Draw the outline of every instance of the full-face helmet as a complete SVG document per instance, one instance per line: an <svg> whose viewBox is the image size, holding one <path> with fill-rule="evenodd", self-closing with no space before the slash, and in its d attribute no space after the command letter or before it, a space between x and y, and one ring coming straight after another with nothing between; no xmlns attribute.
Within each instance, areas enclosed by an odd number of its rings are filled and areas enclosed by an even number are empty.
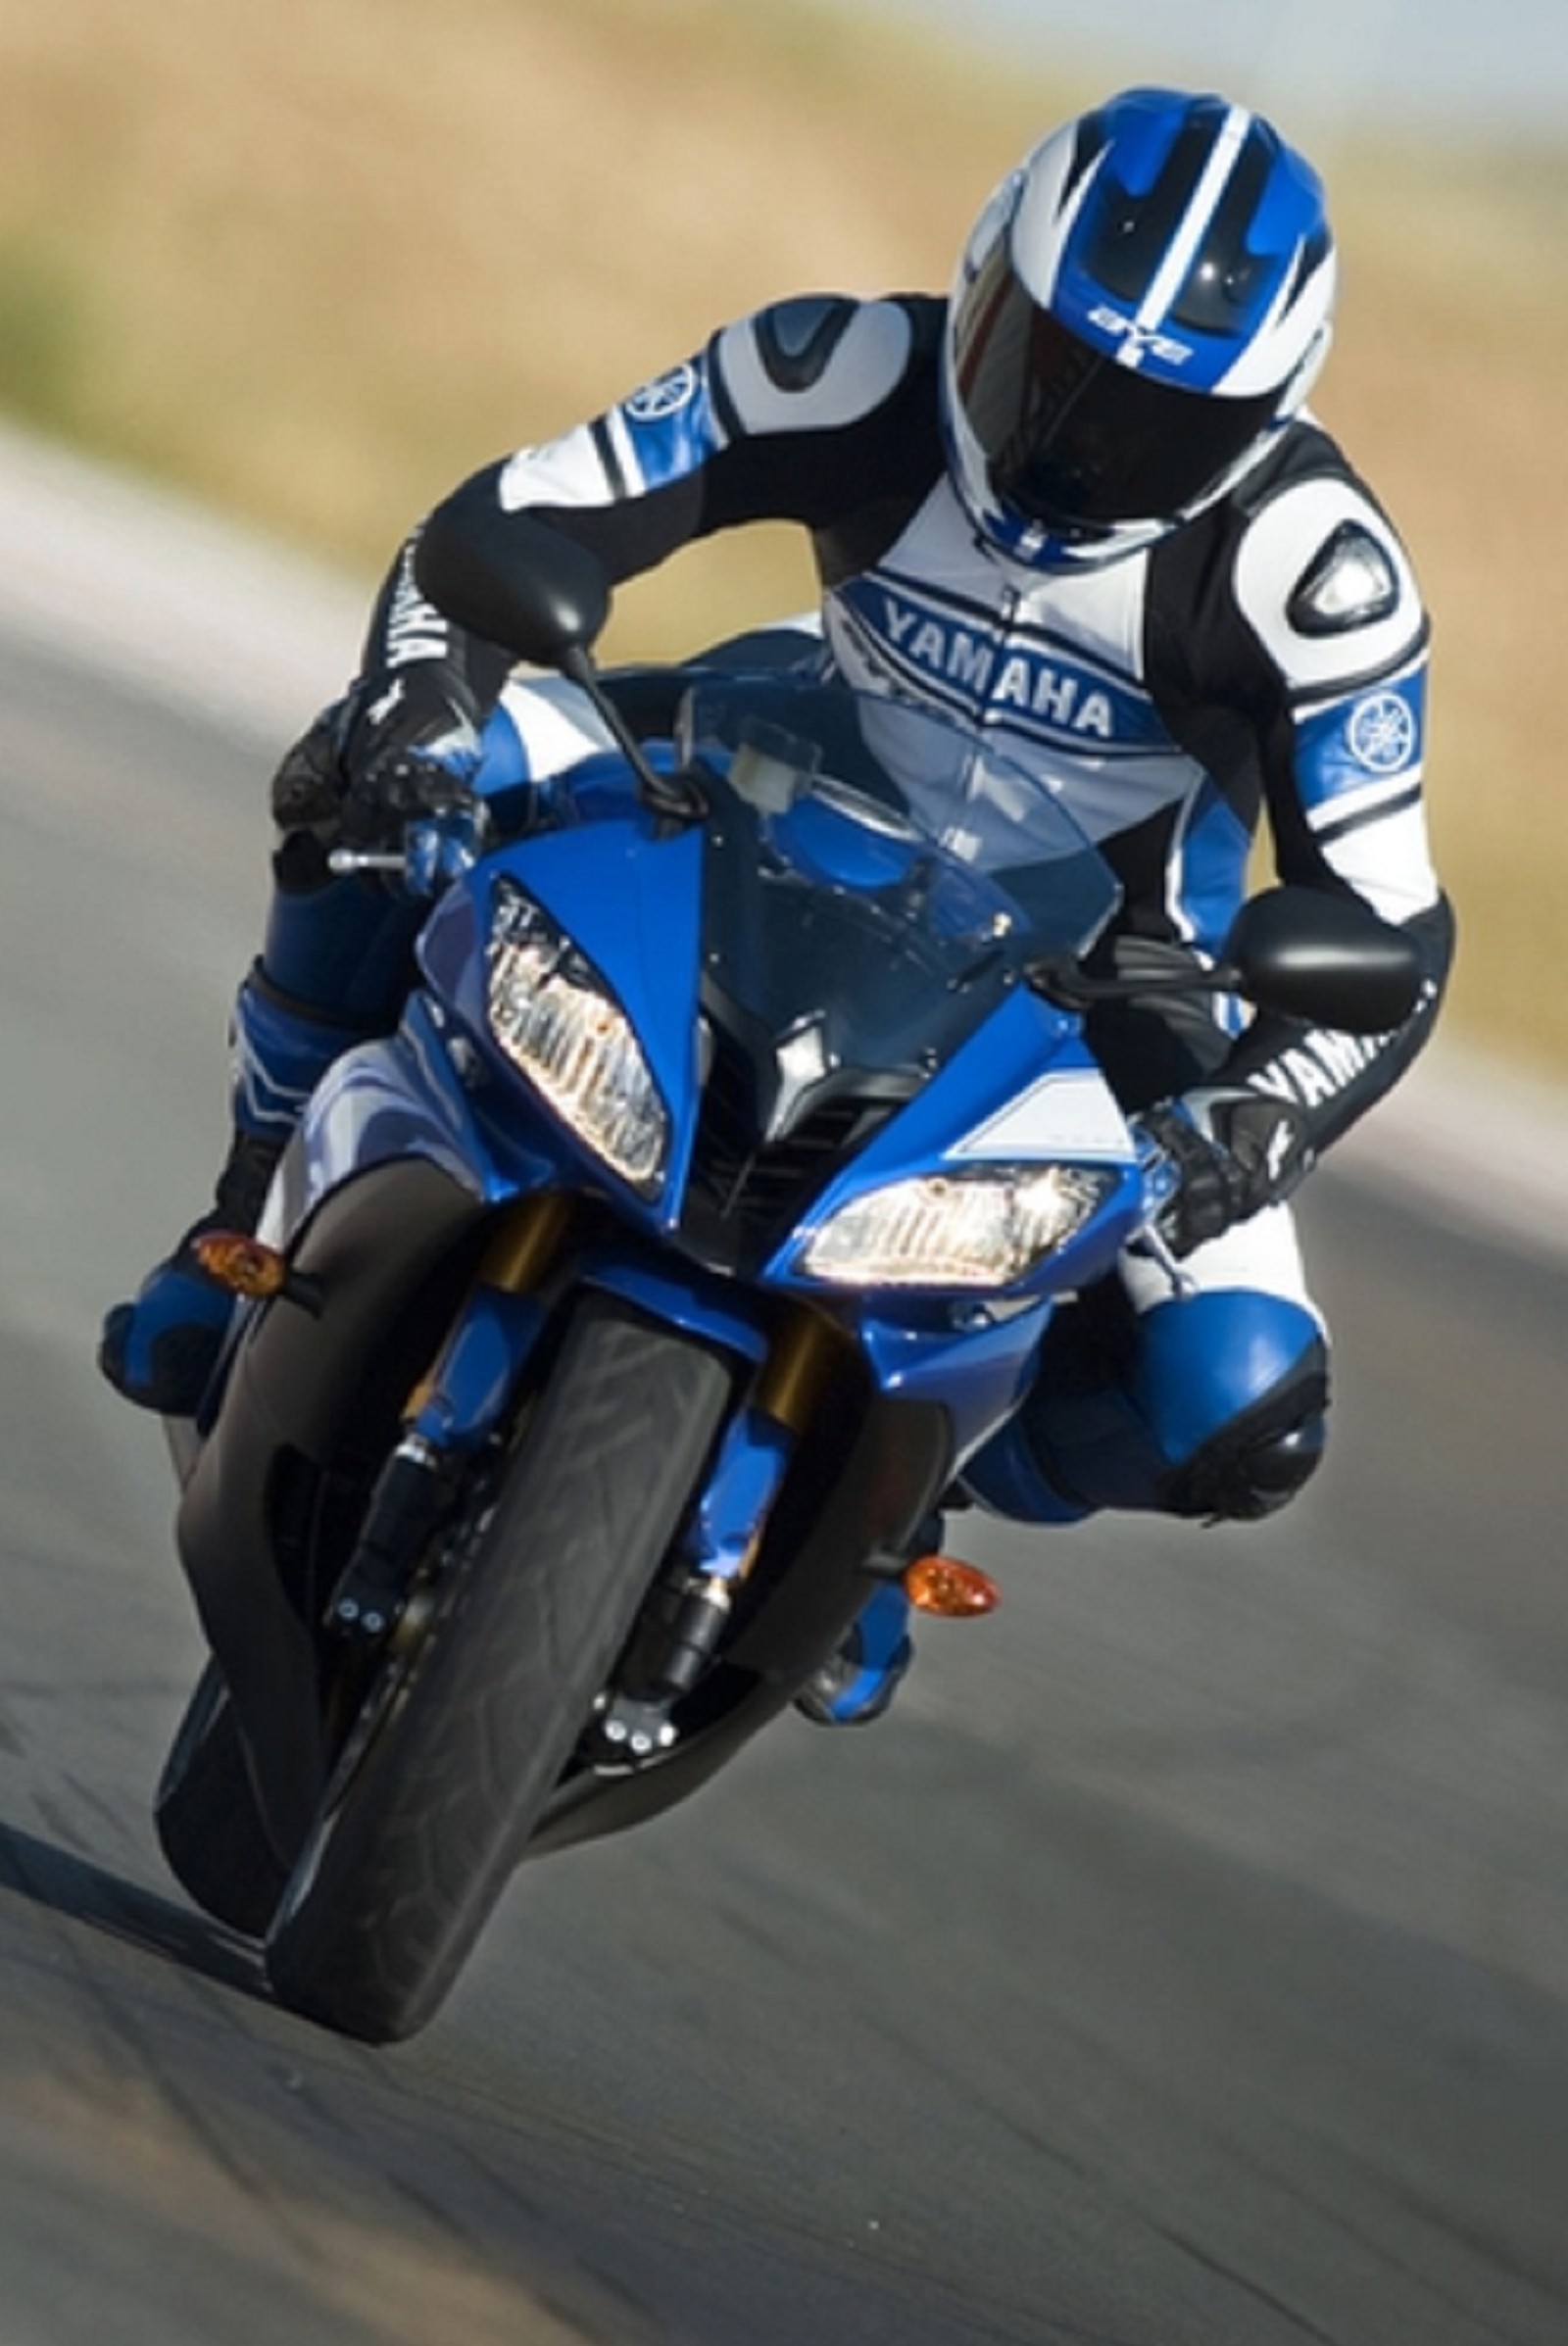
<svg viewBox="0 0 1568 2346"><path fill-rule="evenodd" d="M1305 397L1329 346L1336 269L1322 187L1313 170L1259 117L1217 96L1137 88L1049 135L991 198L967 245L951 301L944 363L944 421L953 475L966 511L990 542L1026 562L1046 565L1102 562L1164 535L1216 499L1258 459Z"/></svg>

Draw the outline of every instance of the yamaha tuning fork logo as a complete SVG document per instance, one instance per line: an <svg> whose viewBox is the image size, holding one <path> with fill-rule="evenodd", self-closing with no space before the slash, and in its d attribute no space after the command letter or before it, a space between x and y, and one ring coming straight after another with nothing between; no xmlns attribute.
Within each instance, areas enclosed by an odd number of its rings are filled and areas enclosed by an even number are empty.
<svg viewBox="0 0 1568 2346"><path fill-rule="evenodd" d="M690 404L696 394L698 379L696 368L688 362L669 370L631 394L624 403L624 415L639 424L657 422L680 412Z"/></svg>
<svg viewBox="0 0 1568 2346"><path fill-rule="evenodd" d="M1417 747L1416 717L1408 702L1396 691L1382 691L1362 699L1349 713L1347 731L1348 748L1357 764L1377 775L1397 774L1411 762Z"/></svg>

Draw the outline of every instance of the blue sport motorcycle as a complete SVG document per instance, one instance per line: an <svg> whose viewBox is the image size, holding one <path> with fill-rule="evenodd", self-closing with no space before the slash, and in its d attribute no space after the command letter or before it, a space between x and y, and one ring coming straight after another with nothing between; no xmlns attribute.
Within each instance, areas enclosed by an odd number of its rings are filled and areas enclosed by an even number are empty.
<svg viewBox="0 0 1568 2346"><path fill-rule="evenodd" d="M163 1774L157 1823L172 1871L203 1907L260 1940L277 1998L333 2028L375 2042L407 2037L438 2008L518 1862L646 1819L697 1789L831 1657L883 1579L935 1609L982 1601L965 1579L917 1554L921 1519L1025 1394L1053 1307L1111 1269L1168 1194L1085 1046L1083 1008L1103 990L1080 966L1118 903L1113 877L1042 782L933 715L781 672L693 674L665 740L646 743L586 654L603 612L570 579L486 590L460 617L592 693L616 741L541 790L501 777L479 853L424 827L409 847L425 879L446 870L419 941L420 980L394 1038L349 1052L326 1075L283 1162L258 1239L210 1242L209 1266L244 1298L201 1418L179 1431L179 1547L212 1653ZM1398 1022L1415 991L1404 941L1353 907L1280 890L1246 908L1213 983L1261 1002L1373 1032Z"/></svg>

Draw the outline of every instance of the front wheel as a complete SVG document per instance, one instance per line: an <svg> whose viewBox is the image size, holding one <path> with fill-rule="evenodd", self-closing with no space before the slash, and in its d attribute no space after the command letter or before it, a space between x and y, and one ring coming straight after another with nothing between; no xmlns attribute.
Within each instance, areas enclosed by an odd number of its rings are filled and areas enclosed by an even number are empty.
<svg viewBox="0 0 1568 2346"><path fill-rule="evenodd" d="M730 1395L729 1372L716 1356L607 1297L579 1304L560 1357L495 1500L436 1591L431 1620L408 1657L390 1659L348 1744L274 1921L266 1951L269 1976L280 2002L343 2033L381 2043L409 2036L430 2020L471 1951L589 1716L693 1494Z"/></svg>

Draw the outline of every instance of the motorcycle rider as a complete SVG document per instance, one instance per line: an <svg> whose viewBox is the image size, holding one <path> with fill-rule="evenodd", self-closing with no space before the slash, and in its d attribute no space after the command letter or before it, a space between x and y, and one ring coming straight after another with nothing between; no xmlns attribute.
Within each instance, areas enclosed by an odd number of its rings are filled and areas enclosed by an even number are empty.
<svg viewBox="0 0 1568 2346"><path fill-rule="evenodd" d="M1139 1252L1051 1323L1031 1398L963 1471L964 1493L1017 1519L1062 1523L1110 1505L1214 1520L1267 1516L1304 1485L1324 1447L1329 1354L1285 1200L1313 1163L1405 1070L1431 1031L1452 951L1452 920L1430 862L1421 801L1428 625L1406 555L1382 509L1303 404L1330 343L1337 263L1320 181L1265 120L1217 96L1135 88L1047 135L992 195L968 240L950 298L804 296L747 318L592 421L491 464L454 491L443 517L502 561L540 523L588 551L616 584L717 529L785 518L809 530L822 585L819 630L783 639L787 658L959 717L1046 775L1116 871L1126 899L1103 955L1125 977L1214 953L1245 892L1250 842L1265 814L1281 879L1362 900L1420 943L1424 997L1402 1028L1369 1041L1264 1014L1244 1025L1209 995L1162 996L1091 1015L1091 1038L1121 1100L1179 1168L1180 1186L1159 1219L1173 1261ZM497 713L508 657L450 621L420 590L417 529L400 550L373 612L360 679L286 757L273 785L276 885L263 953L239 989L232 1027L235 1139L212 1208L105 1327L101 1365L127 1397L172 1415L195 1409L229 1309L190 1252L205 1228L254 1225L270 1171L315 1083L343 1049L396 1025L421 906L327 869L332 844L396 844L409 817L461 800L488 756L543 778L586 747L556 687ZM902 1597L885 1588L802 1706L831 1723L878 1716L909 1658Z"/></svg>

